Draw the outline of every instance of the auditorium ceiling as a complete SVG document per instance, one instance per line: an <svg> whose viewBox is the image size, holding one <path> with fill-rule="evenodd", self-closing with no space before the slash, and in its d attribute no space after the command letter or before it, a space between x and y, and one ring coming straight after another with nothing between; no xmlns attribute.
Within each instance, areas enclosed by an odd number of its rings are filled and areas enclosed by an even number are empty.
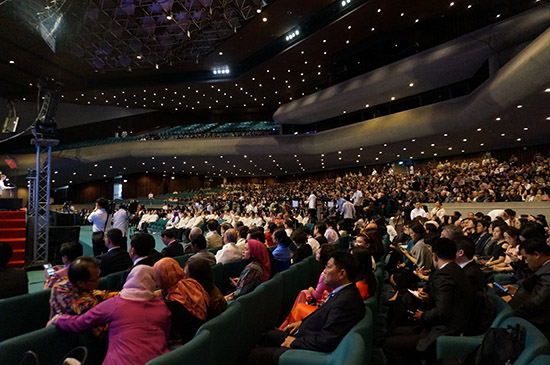
<svg viewBox="0 0 550 365"><path fill-rule="evenodd" d="M47 76L63 84L62 105L81 106L84 114L88 107L110 107L156 113L156 124L175 125L193 118L237 121L240 114L252 119L272 115L279 107L365 73L407 58L464 35L537 7L548 6L548 1L476 0L467 1L327 0L98 0L77 2L66 0L34 0L26 2L0 1L0 25L4 31L0 33L0 97L25 106L37 98L37 78ZM115 159L100 173L87 174L90 167L75 160L61 160L57 185L67 184L71 176L82 176L74 183L127 172L158 171L210 174L216 171L215 176L231 176L278 175L397 160L478 151L484 148L500 148L519 143L533 144L542 142L538 131L550 115L547 89L541 88L528 97L520 108L505 110L506 117L492 116L493 123L451 135L452 142L443 134L385 146L386 150L365 146L365 150L343 150L321 161L319 155L305 155L297 162L295 153L279 156L279 162L258 154L257 161L235 156L229 163L223 158L213 166L202 168L205 158L194 156L173 156L195 166L194 171L179 171L181 166L146 166L142 160ZM67 128L76 139L103 129L111 136L115 125L125 122L117 119L82 127L82 136ZM536 124L517 125L518 118L536 120ZM14 140L20 145L29 143L27 134ZM23 128L33 121L20 121ZM63 137L64 124L60 122L60 133ZM0 151L8 152L1 144Z"/></svg>

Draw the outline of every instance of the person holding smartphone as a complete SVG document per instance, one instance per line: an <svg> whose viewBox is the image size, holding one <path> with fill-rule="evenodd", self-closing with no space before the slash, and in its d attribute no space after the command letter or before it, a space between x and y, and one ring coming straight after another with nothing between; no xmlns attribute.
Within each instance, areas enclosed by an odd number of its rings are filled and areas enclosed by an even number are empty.
<svg viewBox="0 0 550 365"><path fill-rule="evenodd" d="M78 257L83 255L83 249L82 245L78 242L74 241L69 241L71 242L66 242L61 245L60 250L61 258L63 263L63 267L57 266L53 266L49 264L44 265L46 281L43 289L49 289L53 287L53 285L61 279L67 279L68 275L69 265Z"/></svg>

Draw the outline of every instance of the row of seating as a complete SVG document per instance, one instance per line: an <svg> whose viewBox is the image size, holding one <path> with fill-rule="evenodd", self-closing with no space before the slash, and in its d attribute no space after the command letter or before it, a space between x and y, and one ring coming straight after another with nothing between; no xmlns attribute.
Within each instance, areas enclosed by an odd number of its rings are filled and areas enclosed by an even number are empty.
<svg viewBox="0 0 550 365"><path fill-rule="evenodd" d="M513 311L509 304L496 295L493 290L489 290L489 295L496 307L496 316L491 325L492 328L506 328L510 326L514 327L518 324L526 329L525 348L519 357L513 364L518 365L550 364L550 344L547 338L532 324L524 319L513 316ZM456 361L456 363L462 363L468 355L474 351L483 342L484 334L477 336L442 336L437 339L436 348L438 361Z"/></svg>

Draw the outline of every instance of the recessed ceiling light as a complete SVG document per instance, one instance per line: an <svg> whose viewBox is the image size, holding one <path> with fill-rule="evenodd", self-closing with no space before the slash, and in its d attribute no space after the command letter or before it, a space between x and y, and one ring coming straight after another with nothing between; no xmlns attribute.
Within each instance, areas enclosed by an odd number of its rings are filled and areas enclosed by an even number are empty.
<svg viewBox="0 0 550 365"><path fill-rule="evenodd" d="M12 60L9 60L10 65L11 64L14 64L16 62Z"/></svg>
<svg viewBox="0 0 550 365"><path fill-rule="evenodd" d="M517 138L518 143L520 140L521 142L521 138Z"/></svg>
<svg viewBox="0 0 550 365"><path fill-rule="evenodd" d="M467 142L467 139L465 138L464 137L463 142Z"/></svg>
<svg viewBox="0 0 550 365"><path fill-rule="evenodd" d="M442 135L445 137L448 137L448 134L446 133Z"/></svg>
<svg viewBox="0 0 550 365"><path fill-rule="evenodd" d="M480 128L477 129L478 133L479 132L483 130Z"/></svg>
<svg viewBox="0 0 550 365"><path fill-rule="evenodd" d="M546 88L545 91L546 93L550 93L550 88ZM33 85L31 84L30 84L31 86Z"/></svg>
<svg viewBox="0 0 550 365"><path fill-rule="evenodd" d="M265 17L262 19L263 22L267 22L268 19Z"/></svg>
<svg viewBox="0 0 550 365"><path fill-rule="evenodd" d="M395 101L395 97L391 97L392 102L394 99Z"/></svg>
<svg viewBox="0 0 550 365"><path fill-rule="evenodd" d="M502 133L501 136L504 137L505 135L505 133Z"/></svg>
<svg viewBox="0 0 550 365"><path fill-rule="evenodd" d="M452 1L450 4L451 7L455 5L454 1L453 3Z"/></svg>
<svg viewBox="0 0 550 365"><path fill-rule="evenodd" d="M415 84L411 82L409 85L409 87L413 87L414 85Z"/></svg>
<svg viewBox="0 0 550 365"><path fill-rule="evenodd" d="M416 18L415 23L418 23L419 21L419 19L417 19Z"/></svg>
<svg viewBox="0 0 550 365"><path fill-rule="evenodd" d="M528 129L528 127L523 128L524 131L527 131Z"/></svg>
<svg viewBox="0 0 550 365"><path fill-rule="evenodd" d="M522 105L517 105L518 110L519 109L522 108Z"/></svg>
<svg viewBox="0 0 550 365"><path fill-rule="evenodd" d="M494 119L497 121L500 121L501 119L502 118L498 117Z"/></svg>

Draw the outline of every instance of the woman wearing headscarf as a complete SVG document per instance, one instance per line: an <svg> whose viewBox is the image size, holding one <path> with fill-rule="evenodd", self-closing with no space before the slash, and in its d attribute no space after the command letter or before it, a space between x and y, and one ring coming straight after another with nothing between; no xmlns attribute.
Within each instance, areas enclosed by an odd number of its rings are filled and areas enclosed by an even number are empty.
<svg viewBox="0 0 550 365"><path fill-rule="evenodd" d="M226 300L216 285L215 286L214 274L210 265L206 260L193 260L195 261L188 262L184 269L185 277L195 279L205 290L209 294L208 320L217 316L227 309L228 305Z"/></svg>
<svg viewBox="0 0 550 365"><path fill-rule="evenodd" d="M49 322L64 330L79 333L84 332L104 324L109 324L109 341L108 350L103 365L127 365L144 364L156 357L168 352L168 345L167 341L170 330L170 312L160 297L154 293L156 286L154 269L146 265L137 265L130 273L119 295L103 302L81 315L57 315Z"/></svg>
<svg viewBox="0 0 550 365"><path fill-rule="evenodd" d="M242 257L244 260L249 261L248 265L242 271L239 278L231 278L231 283L236 287L236 291L226 296L227 301L236 299L240 296L248 293L252 291L263 282L267 281L270 277L270 272L271 268L268 251L265 245L259 241L250 238L245 245L243 250Z"/></svg>
<svg viewBox="0 0 550 365"><path fill-rule="evenodd" d="M195 279L185 278L185 274L178 262L171 258L164 258L155 263L154 268L156 275L156 280L158 287L162 290L165 303L172 314L172 327L171 340L177 344L185 343L192 339L201 325L206 321L208 312L209 298L208 294L202 286Z"/></svg>

